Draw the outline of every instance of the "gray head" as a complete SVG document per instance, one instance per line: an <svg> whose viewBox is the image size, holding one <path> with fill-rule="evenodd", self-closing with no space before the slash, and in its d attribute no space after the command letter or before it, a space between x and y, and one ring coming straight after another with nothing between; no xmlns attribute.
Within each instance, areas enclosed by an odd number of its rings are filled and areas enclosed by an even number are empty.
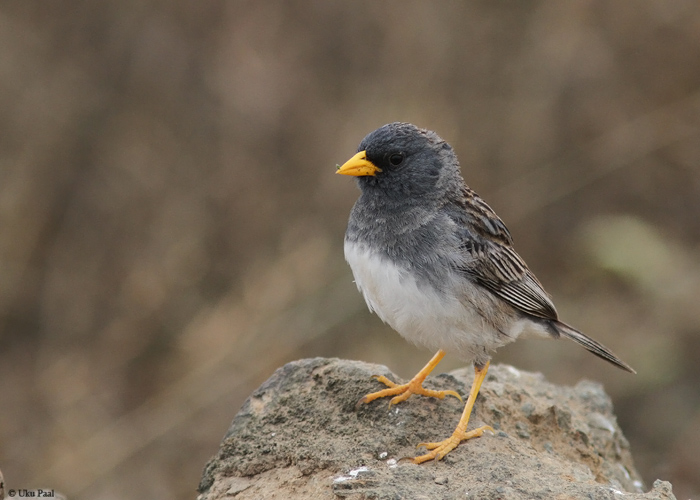
<svg viewBox="0 0 700 500"><path fill-rule="evenodd" d="M434 132L419 128L412 124L396 122L381 127L367 135L359 145L357 154L337 170L338 174L357 176L359 186L364 194L407 200L414 198L441 198L446 192L453 191L458 192L463 185L456 156L451 147Z"/></svg>

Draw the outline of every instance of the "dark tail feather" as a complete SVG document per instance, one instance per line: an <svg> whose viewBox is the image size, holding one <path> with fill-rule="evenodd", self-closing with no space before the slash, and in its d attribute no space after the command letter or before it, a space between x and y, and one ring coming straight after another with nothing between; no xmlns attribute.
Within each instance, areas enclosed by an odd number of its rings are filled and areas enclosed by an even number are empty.
<svg viewBox="0 0 700 500"><path fill-rule="evenodd" d="M636 371L626 363L620 359L606 347L583 333L562 322L556 321L553 323L558 332L565 337L577 343L594 354L619 367L620 368L632 373L636 373Z"/></svg>

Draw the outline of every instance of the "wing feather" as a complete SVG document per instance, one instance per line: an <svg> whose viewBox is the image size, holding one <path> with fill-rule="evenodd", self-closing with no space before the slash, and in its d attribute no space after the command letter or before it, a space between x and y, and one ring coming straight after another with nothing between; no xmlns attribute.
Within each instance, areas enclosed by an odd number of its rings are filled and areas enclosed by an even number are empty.
<svg viewBox="0 0 700 500"><path fill-rule="evenodd" d="M514 249L512 238L506 226L489 206L469 188L465 188L462 200L458 203L461 214L457 221L463 227L461 250L466 253L464 265L461 270L472 279L517 309L528 314L545 319L558 320L558 314L551 300L537 279Z"/></svg>

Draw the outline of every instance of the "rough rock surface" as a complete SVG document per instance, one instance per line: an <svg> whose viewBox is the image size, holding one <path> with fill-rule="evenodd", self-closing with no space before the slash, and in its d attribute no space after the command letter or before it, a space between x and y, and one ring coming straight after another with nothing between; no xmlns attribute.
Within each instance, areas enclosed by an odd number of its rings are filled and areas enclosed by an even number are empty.
<svg viewBox="0 0 700 500"><path fill-rule="evenodd" d="M489 423L497 432L464 442L441 461L415 465L400 458L416 456L416 443L441 440L450 435L461 414L463 404L453 397L442 400L415 396L391 409L385 399L355 408L356 402L365 394L384 387L369 377L374 373L397 379L386 367L353 361L317 358L292 362L277 370L247 401L234 419L217 455L206 466L199 488L199 500L235 499L364 499L569 499L674 499L669 482L656 481L651 491L643 494L643 484L634 467L628 443L617 424L610 399L599 384L583 381L573 387L560 387L547 382L541 374L525 372L501 364L490 368L473 412L469 428ZM469 391L474 371L468 368L428 378L425 387L456 390L464 395Z"/></svg>

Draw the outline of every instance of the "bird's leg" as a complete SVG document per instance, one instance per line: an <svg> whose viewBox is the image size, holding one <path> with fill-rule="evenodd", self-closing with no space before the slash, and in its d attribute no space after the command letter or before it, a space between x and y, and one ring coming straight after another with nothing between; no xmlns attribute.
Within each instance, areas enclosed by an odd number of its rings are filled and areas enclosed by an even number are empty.
<svg viewBox="0 0 700 500"><path fill-rule="evenodd" d="M493 428L487 425L472 430L468 432L466 431L471 413L482 383L486 375L490 362L481 368L475 365L475 378L466 404L463 413L455 430L449 438L440 442L428 443L422 443L417 446L424 446L427 450L433 450L426 454L417 457L413 459L414 463L418 464L432 459L441 460L445 455L458 446L461 441L480 436L486 431L494 432Z"/></svg>
<svg viewBox="0 0 700 500"><path fill-rule="evenodd" d="M442 391L429 390L422 387L422 383L445 355L444 350L439 350L428 363L425 367L418 372L407 384L396 384L384 376L373 376L380 382L381 382L389 387L383 390L372 393L366 395L358 401L357 406L364 403L368 403L376 399L391 396L395 396L390 401L390 406L406 400L413 394L422 395L442 399L448 395L456 397L461 401L462 399L458 393L452 390Z"/></svg>

